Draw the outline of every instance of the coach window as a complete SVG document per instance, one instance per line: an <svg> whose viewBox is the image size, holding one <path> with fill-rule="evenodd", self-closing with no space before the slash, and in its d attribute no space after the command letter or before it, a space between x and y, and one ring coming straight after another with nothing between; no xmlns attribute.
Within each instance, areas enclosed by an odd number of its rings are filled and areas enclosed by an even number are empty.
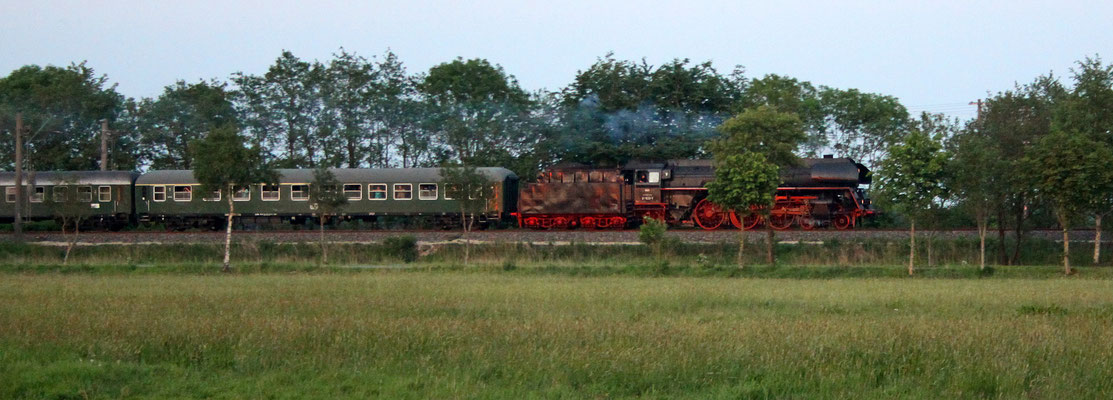
<svg viewBox="0 0 1113 400"><path fill-rule="evenodd" d="M43 203L45 196L45 187L41 186L37 186L33 188L32 193L30 197L30 202L37 203Z"/></svg>
<svg viewBox="0 0 1113 400"><path fill-rule="evenodd" d="M261 199L264 201L276 201L280 200L280 189L279 185L265 185L261 185Z"/></svg>
<svg viewBox="0 0 1113 400"><path fill-rule="evenodd" d="M14 187L6 187L5 190L6 202L10 203L14 203L16 200L16 187L12 186Z"/></svg>
<svg viewBox="0 0 1113 400"><path fill-rule="evenodd" d="M111 202L111 186L98 186L98 202Z"/></svg>
<svg viewBox="0 0 1113 400"><path fill-rule="evenodd" d="M305 201L309 199L309 185L291 185L291 200L298 201Z"/></svg>
<svg viewBox="0 0 1113 400"><path fill-rule="evenodd" d="M82 202L92 202L92 186L82 186L77 188L77 199Z"/></svg>
<svg viewBox="0 0 1113 400"><path fill-rule="evenodd" d="M399 200L408 200L412 199L412 184L394 184L393 187L394 194L392 199Z"/></svg>
<svg viewBox="0 0 1113 400"><path fill-rule="evenodd" d="M438 194L438 185L436 184L422 183L424 184L419 184L419 200L437 200Z"/></svg>
<svg viewBox="0 0 1113 400"><path fill-rule="evenodd" d="M575 176L576 182L589 182L589 180L588 173L584 171L576 171Z"/></svg>
<svg viewBox="0 0 1113 400"><path fill-rule="evenodd" d="M571 183L575 182L575 173L564 173L566 174L561 174L563 175L562 180L563 183Z"/></svg>
<svg viewBox="0 0 1113 400"><path fill-rule="evenodd" d="M368 184L368 196L369 200L387 200L387 184Z"/></svg>
<svg viewBox="0 0 1113 400"><path fill-rule="evenodd" d="M250 201L250 186L238 186L232 185L233 197L233 201Z"/></svg>
<svg viewBox="0 0 1113 400"><path fill-rule="evenodd" d="M186 185L174 186L173 198L175 200L173 201L188 202L192 200L192 186Z"/></svg>
<svg viewBox="0 0 1113 400"><path fill-rule="evenodd" d="M53 202L65 202L67 199L67 195L68 187L62 186L55 186L52 191L53 197Z"/></svg>
<svg viewBox="0 0 1113 400"><path fill-rule="evenodd" d="M344 184L343 189L346 198L351 201L356 201L361 200L362 196L362 185L358 184Z"/></svg>
<svg viewBox="0 0 1113 400"><path fill-rule="evenodd" d="M221 199L221 194L220 190L214 190L210 192L205 194L205 195L202 199L202 201L207 201L211 202L220 201Z"/></svg>
<svg viewBox="0 0 1113 400"><path fill-rule="evenodd" d="M166 186L153 186L153 201L162 202L166 200Z"/></svg>

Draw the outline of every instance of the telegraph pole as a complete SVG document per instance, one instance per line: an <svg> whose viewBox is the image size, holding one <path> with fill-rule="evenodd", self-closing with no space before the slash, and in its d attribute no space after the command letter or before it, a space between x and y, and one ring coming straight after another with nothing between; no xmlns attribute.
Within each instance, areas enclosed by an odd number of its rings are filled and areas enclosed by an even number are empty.
<svg viewBox="0 0 1113 400"><path fill-rule="evenodd" d="M108 171L108 138L109 134L108 125L108 119L101 119L101 128L100 169L102 171Z"/></svg>
<svg viewBox="0 0 1113 400"><path fill-rule="evenodd" d="M15 158L14 162L15 178L15 208L13 228L15 238L18 242L22 240L22 216L23 202L22 171L23 145L22 141L23 133L23 128L22 113L16 113L16 119L15 140Z"/></svg>
<svg viewBox="0 0 1113 400"><path fill-rule="evenodd" d="M983 106L983 101L982 99L978 99L975 101L973 101L968 104L971 105L976 105L977 107L977 118L980 119L981 117Z"/></svg>

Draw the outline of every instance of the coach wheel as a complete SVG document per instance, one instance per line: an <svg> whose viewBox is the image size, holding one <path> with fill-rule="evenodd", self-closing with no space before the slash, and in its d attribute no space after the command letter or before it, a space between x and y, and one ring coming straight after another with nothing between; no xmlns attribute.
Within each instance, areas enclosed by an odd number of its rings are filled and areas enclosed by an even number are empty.
<svg viewBox="0 0 1113 400"><path fill-rule="evenodd" d="M769 223L772 228L776 230L785 230L790 228L795 221L796 218L794 216L786 214L782 214L778 215L771 215L769 219Z"/></svg>
<svg viewBox="0 0 1113 400"><path fill-rule="evenodd" d="M719 228L726 218L726 214L720 208L709 201L705 199L698 203L693 213L693 217L697 225L706 230L713 230Z"/></svg>
<svg viewBox="0 0 1113 400"><path fill-rule="evenodd" d="M849 229L852 224L852 218L848 215L837 215L834 220L834 225L836 229L843 230Z"/></svg>
<svg viewBox="0 0 1113 400"><path fill-rule="evenodd" d="M797 223L803 230L810 230L814 229L817 225L817 221L813 217L809 216L802 216L798 218Z"/></svg>

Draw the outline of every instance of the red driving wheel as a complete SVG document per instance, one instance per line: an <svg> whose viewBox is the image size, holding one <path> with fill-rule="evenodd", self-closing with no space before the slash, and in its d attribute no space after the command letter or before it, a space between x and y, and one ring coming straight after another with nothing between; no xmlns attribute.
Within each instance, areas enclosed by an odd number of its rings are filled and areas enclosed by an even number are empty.
<svg viewBox="0 0 1113 400"><path fill-rule="evenodd" d="M693 218L698 226L706 230L713 230L719 228L727 218L725 213L717 206L706 199L702 199L697 205L693 213Z"/></svg>

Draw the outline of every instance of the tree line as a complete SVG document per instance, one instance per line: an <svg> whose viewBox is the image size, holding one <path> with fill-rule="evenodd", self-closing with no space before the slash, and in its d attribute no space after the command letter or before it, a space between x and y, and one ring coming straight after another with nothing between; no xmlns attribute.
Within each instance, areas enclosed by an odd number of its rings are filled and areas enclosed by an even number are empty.
<svg viewBox="0 0 1113 400"><path fill-rule="evenodd" d="M233 73L225 80L177 81L167 86L156 98L128 98L84 62L66 67L27 65L0 79L0 141L7 150L0 153L0 167L12 169L13 118L18 111L26 122L26 167L31 170L97 170L102 119L108 121L111 132L111 169L193 169L193 141L219 127L232 126L264 149L265 162L274 167L420 167L455 162L484 166L504 166L529 179L541 167L562 162L612 166L633 159L699 158L709 156L708 141L716 136L719 124L741 111L765 105L796 114L805 122L808 138L800 150L806 154L830 153L871 161L906 128L908 112L895 97L834 88L773 74L758 78L747 77L740 66L722 73L711 63L677 59L655 66L643 60L620 60L609 53L576 74L571 84L554 91L527 91L499 65L484 59L454 59L413 74L393 52L369 58L341 49L326 61L304 60L285 50L263 74Z"/></svg>

